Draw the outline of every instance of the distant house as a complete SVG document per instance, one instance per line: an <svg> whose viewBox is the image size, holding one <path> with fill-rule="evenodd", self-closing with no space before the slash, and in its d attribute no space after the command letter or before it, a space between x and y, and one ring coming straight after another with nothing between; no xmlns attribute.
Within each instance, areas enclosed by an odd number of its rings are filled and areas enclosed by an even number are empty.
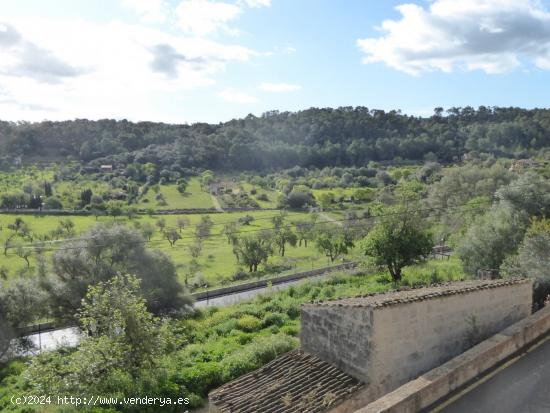
<svg viewBox="0 0 550 413"><path fill-rule="evenodd" d="M113 165L101 165L100 167L100 171L104 173L111 172L113 171Z"/></svg>
<svg viewBox="0 0 550 413"><path fill-rule="evenodd" d="M515 172L519 172L525 170L525 169L536 168L540 166L540 163L532 159L519 159L521 160L514 161L511 166L510 165L509 171Z"/></svg>

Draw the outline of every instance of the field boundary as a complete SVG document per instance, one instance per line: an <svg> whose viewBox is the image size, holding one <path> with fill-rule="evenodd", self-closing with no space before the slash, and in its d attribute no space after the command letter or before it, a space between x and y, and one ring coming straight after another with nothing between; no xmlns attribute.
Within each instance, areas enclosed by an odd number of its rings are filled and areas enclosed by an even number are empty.
<svg viewBox="0 0 550 413"><path fill-rule="evenodd" d="M230 212L251 212L274 211L278 211L281 209L271 208L238 208L232 207L224 208L220 211L213 207L211 208L179 209L157 210L152 211L144 209L139 209L135 212L139 215L173 215L196 214L220 214ZM0 215L25 215L48 216L94 216L92 212L84 210L52 210L22 209L0 209ZM123 213L120 217L125 217Z"/></svg>

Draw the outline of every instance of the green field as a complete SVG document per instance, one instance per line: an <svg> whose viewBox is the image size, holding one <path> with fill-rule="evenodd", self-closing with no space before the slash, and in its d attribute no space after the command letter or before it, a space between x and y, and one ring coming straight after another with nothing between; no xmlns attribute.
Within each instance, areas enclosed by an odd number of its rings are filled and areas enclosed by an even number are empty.
<svg viewBox="0 0 550 413"><path fill-rule="evenodd" d="M241 184L241 185L246 192L250 193L251 190L256 189L257 192L256 195L251 195L256 201L262 209L273 209L277 208L277 200L280 195L280 193L276 191L268 189L264 189L245 182ZM268 201L258 199L259 194L264 194L268 197Z"/></svg>
<svg viewBox="0 0 550 413"><path fill-rule="evenodd" d="M138 226L146 222L153 224L160 218L165 219L167 228L177 228L177 218L184 216L190 221L189 226L181 231L181 239L172 247L157 229L147 247L163 251L171 257L177 267L179 278L183 283L187 275L189 283L196 282L201 285L205 282L212 286L229 282L232 276L240 267L226 238L221 234L223 224L234 221L245 215L255 217L251 224L240 227L242 232L253 232L272 227L271 218L277 213L273 211L255 211L246 213L209 214L214 224L211 237L203 241L203 249L198 261L200 268L191 275L189 266L191 259L188 248L194 241L194 227L200 220L201 214L153 216L141 215L129 220L125 218L117 218L117 222L122 222L132 226ZM282 270L301 270L327 265L327 259L316 250L312 242L306 247L288 247L284 257L272 256L268 262L275 272ZM108 217L78 216L63 217L30 215L21 217L30 228L35 238L48 233L58 227L60 220L70 218L75 224L76 236L81 235L98 222L112 222L114 218ZM15 248L10 248L6 256L0 251L0 265L7 268L10 280L22 274L27 266L26 262L15 254ZM17 215L0 215L0 245L3 245L5 239L12 232L6 227L16 219ZM293 213L288 214L288 222L307 218L307 213ZM30 261L30 274L36 268L36 256L31 256ZM29 244L27 240L19 240L20 243Z"/></svg>
<svg viewBox="0 0 550 413"><path fill-rule="evenodd" d="M159 185L159 189L166 201L166 205L160 205L155 198L157 194L153 190L149 190L140 200L136 205L140 209L168 210L175 209L208 209L214 207L212 200L211 195L201 189L199 179L197 178L191 178L187 187L185 193L181 194L177 189L176 184Z"/></svg>
<svg viewBox="0 0 550 413"><path fill-rule="evenodd" d="M26 184L33 184L38 186L42 185L44 181L52 181L54 174L53 170L46 169L41 169L35 166L34 166L21 169L16 172L0 172L0 193L5 192L16 191L23 190Z"/></svg>

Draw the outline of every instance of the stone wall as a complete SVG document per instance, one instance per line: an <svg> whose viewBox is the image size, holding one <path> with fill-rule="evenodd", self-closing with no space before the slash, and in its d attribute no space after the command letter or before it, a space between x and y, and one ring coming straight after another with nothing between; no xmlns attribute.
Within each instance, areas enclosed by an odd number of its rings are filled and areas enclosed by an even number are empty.
<svg viewBox="0 0 550 413"><path fill-rule="evenodd" d="M302 349L334 365L343 371L361 380L365 378L369 369L373 313L372 309L352 307L308 306L301 309L301 330L300 337Z"/></svg>
<svg viewBox="0 0 550 413"><path fill-rule="evenodd" d="M354 413L411 413L422 411L478 377L515 354L519 351L524 352L526 346L545 336L550 330L550 305L534 314L516 323L440 366L405 384ZM355 411L352 408L338 413Z"/></svg>
<svg viewBox="0 0 550 413"><path fill-rule="evenodd" d="M434 287L404 294L388 294L323 303L312 303L302 307L301 345L303 349L336 366L343 371L367 384L363 390L349 399L347 407L364 405L393 390L408 381L444 363L473 345L530 315L532 304L532 285L530 281L521 280L509 282L500 280L475 283L456 284L452 287Z"/></svg>
<svg viewBox="0 0 550 413"><path fill-rule="evenodd" d="M386 393L413 378L445 362L475 344L531 314L532 300L532 284L527 282L494 288L475 290L466 293L441 297L415 302L384 307L374 312L372 338L373 346L370 357L371 361L368 373L368 382L379 387L379 394Z"/></svg>

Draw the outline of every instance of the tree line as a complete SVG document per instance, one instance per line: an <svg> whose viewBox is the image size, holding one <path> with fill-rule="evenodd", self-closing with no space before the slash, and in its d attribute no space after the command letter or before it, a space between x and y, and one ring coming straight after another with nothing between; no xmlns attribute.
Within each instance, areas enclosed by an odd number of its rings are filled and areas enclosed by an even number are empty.
<svg viewBox="0 0 550 413"><path fill-rule="evenodd" d="M0 149L3 154L2 162L5 167L13 164L14 156L53 157L71 157L96 168L103 163L119 165L153 163L162 168L191 168L241 170L261 170L285 168L296 166L319 168L327 166L359 166L371 161L406 160L436 160L442 162L457 160L466 152L474 151L519 157L550 146L550 110L489 107L480 106L477 110L471 107L443 109L436 108L433 116L424 118L405 115L397 111L371 110L365 107L315 108L297 112L267 112L258 117L252 115L220 124L173 125L160 123L105 120L79 120L59 122L21 123L0 122Z"/></svg>

